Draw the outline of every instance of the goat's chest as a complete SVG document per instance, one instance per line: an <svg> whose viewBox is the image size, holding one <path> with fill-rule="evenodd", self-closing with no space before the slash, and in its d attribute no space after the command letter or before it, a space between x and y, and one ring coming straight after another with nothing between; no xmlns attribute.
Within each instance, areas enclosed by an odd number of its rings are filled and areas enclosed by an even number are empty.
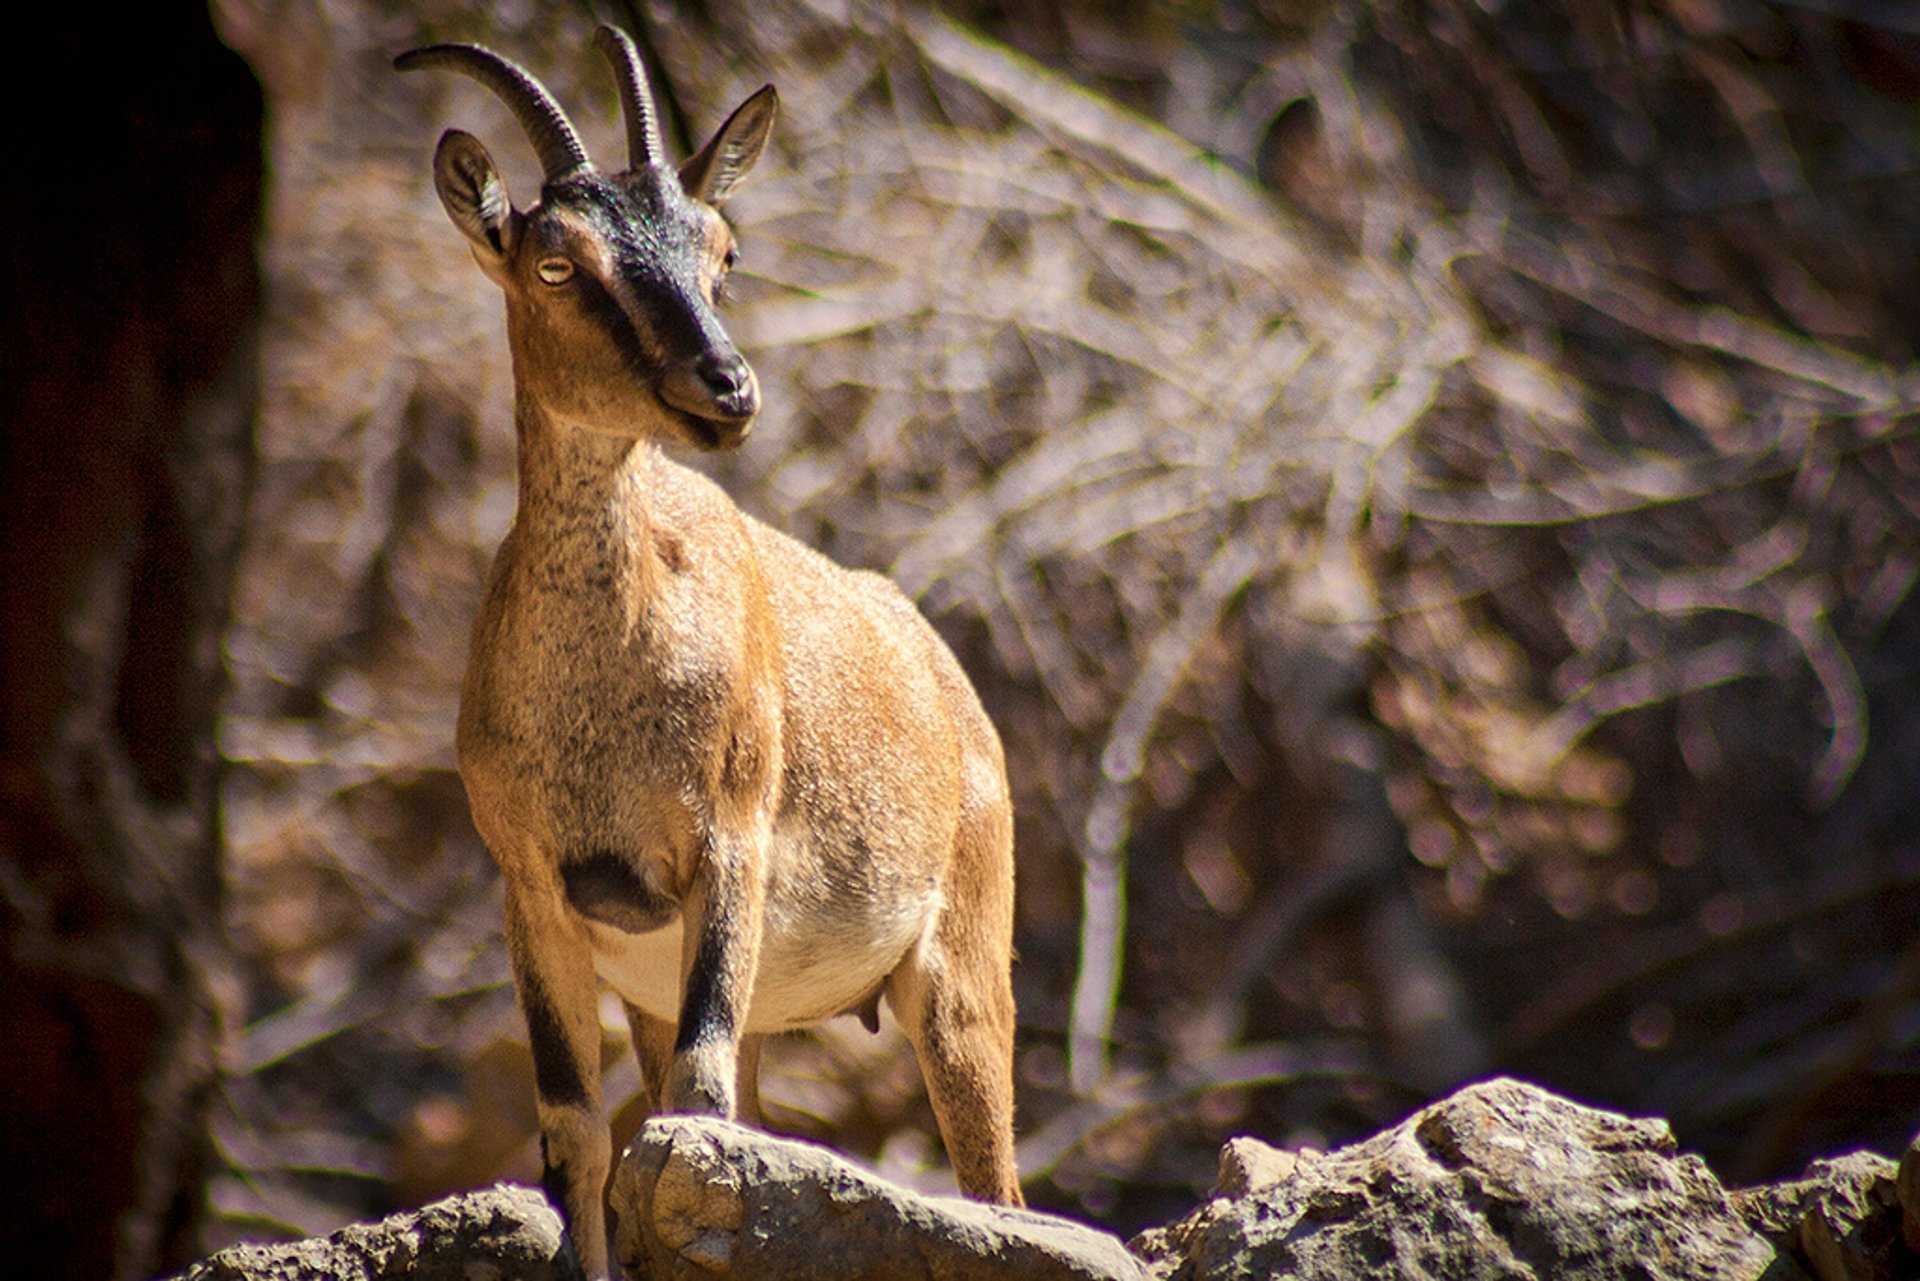
<svg viewBox="0 0 1920 1281"><path fill-rule="evenodd" d="M539 843L566 849L624 849L670 857L691 835L702 777L711 772L710 755L726 741L734 675L714 639L728 629L725 615L669 580L636 604L590 565L517 564L504 547L475 635L462 702L459 741L462 774L478 812L484 804Z"/></svg>

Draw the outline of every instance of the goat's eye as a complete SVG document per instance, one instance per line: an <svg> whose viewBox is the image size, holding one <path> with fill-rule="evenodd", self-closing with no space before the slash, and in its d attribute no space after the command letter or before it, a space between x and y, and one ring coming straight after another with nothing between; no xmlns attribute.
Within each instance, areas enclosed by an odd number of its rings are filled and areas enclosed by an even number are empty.
<svg viewBox="0 0 1920 1281"><path fill-rule="evenodd" d="M726 251L722 259L720 270L716 273L712 288L713 299L717 304L730 300L729 279L739 260L738 250L730 246Z"/></svg>
<svg viewBox="0 0 1920 1281"><path fill-rule="evenodd" d="M574 264L568 259L563 257L552 257L541 260L537 265L537 271L541 279L549 285L562 285L571 278L575 270Z"/></svg>

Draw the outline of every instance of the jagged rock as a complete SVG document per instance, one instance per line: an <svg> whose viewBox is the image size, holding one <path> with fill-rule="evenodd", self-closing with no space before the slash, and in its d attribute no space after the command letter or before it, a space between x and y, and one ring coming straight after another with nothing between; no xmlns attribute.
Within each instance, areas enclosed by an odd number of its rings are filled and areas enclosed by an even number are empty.
<svg viewBox="0 0 1920 1281"><path fill-rule="evenodd" d="M1904 1242L1911 1250L1920 1251L1920 1136L1916 1136L1909 1144L1899 1161L1896 1177L1896 1195L1902 1209L1901 1231Z"/></svg>
<svg viewBox="0 0 1920 1281"><path fill-rule="evenodd" d="M1217 1189L1227 1196L1242 1196L1273 1184L1291 1176L1297 1167L1301 1154L1274 1147L1258 1139L1242 1136L1229 1140L1221 1149Z"/></svg>
<svg viewBox="0 0 1920 1281"><path fill-rule="evenodd" d="M1895 1183L1900 1167L1884 1156L1863 1151L1832 1159L1815 1160L1799 1179L1733 1193L1734 1204L1752 1226L1772 1240L1781 1251L1796 1256L1818 1281L1876 1281L1920 1275L1920 1259L1901 1240L1901 1212Z"/></svg>
<svg viewBox="0 0 1920 1281"><path fill-rule="evenodd" d="M1818 1281L1872 1281L1887 1274L1883 1261L1894 1246L1898 1230L1898 1216L1886 1212L1895 1205L1893 1163L1872 1153L1858 1152L1834 1162L1815 1162L1816 1166L1828 1165L1838 1177L1829 1177L1812 1198L1800 1225L1800 1243Z"/></svg>
<svg viewBox="0 0 1920 1281"><path fill-rule="evenodd" d="M1242 1194L1218 1195L1182 1222L1142 1235L1134 1248L1154 1261L1155 1276L1188 1281L1219 1277L1355 1278L1670 1278L1785 1281L1799 1272L1739 1216L1720 1184L1697 1157L1680 1154L1664 1121L1630 1119L1576 1105L1521 1082L1503 1079L1468 1087L1378 1136L1328 1154L1299 1154L1292 1172ZM1235 1153L1222 1186L1246 1186L1244 1153Z"/></svg>
<svg viewBox="0 0 1920 1281"><path fill-rule="evenodd" d="M404 1276L413 1281L580 1281L582 1274L556 1212L542 1192L524 1187L502 1185L457 1196L376 1223L350 1226L326 1237L270 1246L244 1245L224 1250L193 1266L174 1281L365 1281Z"/></svg>
<svg viewBox="0 0 1920 1281"><path fill-rule="evenodd" d="M618 1218L615 1253L631 1277L773 1277L830 1281L909 1281L913 1278L998 1281L1050 1278L1119 1281L1144 1277L1144 1267L1114 1236L1056 1216L907 1191L859 1168L825 1149L713 1118L670 1116L650 1119L623 1159L614 1181L612 1204Z"/></svg>
<svg viewBox="0 0 1920 1281"><path fill-rule="evenodd" d="M1284 1276L1293 1281L1494 1281L1911 1281L1920 1275L1920 1254L1902 1235L1920 1203L1920 1139L1898 1164L1867 1151L1812 1163L1801 1178L1728 1193L1697 1157L1680 1153L1666 1124L1586 1108L1519 1081L1497 1080L1465 1088L1374 1137L1330 1153L1284 1151L1245 1136L1222 1148L1217 1193L1182 1221L1141 1235L1130 1252L1113 1236L1064 1218L906 1191L822 1148L708 1117L651 1118L615 1173L616 1255L633 1281L720 1278L844 1281L1026 1281L1030 1278L1181 1281ZM175 1281L366 1281L403 1275L418 1281L571 1281L581 1275L554 1209L537 1190L502 1186L300 1243L224 1250Z"/></svg>

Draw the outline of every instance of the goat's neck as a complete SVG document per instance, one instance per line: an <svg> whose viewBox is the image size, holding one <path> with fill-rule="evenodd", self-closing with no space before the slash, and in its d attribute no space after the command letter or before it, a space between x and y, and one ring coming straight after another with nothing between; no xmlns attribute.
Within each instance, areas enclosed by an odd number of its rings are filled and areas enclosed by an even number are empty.
<svg viewBox="0 0 1920 1281"><path fill-rule="evenodd" d="M558 422L535 405L517 406L519 508L515 532L523 550L543 566L535 582L572 597L576 605L588 607L615 601L625 612L628 631L639 622L657 572L650 547L651 527L648 499L653 471L660 463L659 449L650 443L607 436Z"/></svg>

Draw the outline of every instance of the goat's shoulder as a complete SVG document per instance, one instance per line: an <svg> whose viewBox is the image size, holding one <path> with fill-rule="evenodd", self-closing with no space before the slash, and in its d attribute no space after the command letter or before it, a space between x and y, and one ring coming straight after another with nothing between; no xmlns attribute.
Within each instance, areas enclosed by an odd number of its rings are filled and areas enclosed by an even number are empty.
<svg viewBox="0 0 1920 1281"><path fill-rule="evenodd" d="M920 644L922 631L930 637L932 632L914 605L890 579L879 573L843 566L817 550L756 518L745 516L745 528L766 579L774 609L797 638L810 634L821 640L865 638L863 645L882 638L892 644Z"/></svg>
<svg viewBox="0 0 1920 1281"><path fill-rule="evenodd" d="M751 521L720 486L707 475L670 458L661 457L651 475L645 499L655 555L671 572L715 571L737 576L743 572L757 580L763 575L757 541L750 531Z"/></svg>
<svg viewBox="0 0 1920 1281"><path fill-rule="evenodd" d="M782 532L748 516L747 528L765 572L785 651L790 699L799 704L820 704L811 711L823 719L852 715L857 708L893 707L895 715L945 739L957 734L967 749L998 757L998 740L957 658L914 602L891 579L881 573L847 568Z"/></svg>

